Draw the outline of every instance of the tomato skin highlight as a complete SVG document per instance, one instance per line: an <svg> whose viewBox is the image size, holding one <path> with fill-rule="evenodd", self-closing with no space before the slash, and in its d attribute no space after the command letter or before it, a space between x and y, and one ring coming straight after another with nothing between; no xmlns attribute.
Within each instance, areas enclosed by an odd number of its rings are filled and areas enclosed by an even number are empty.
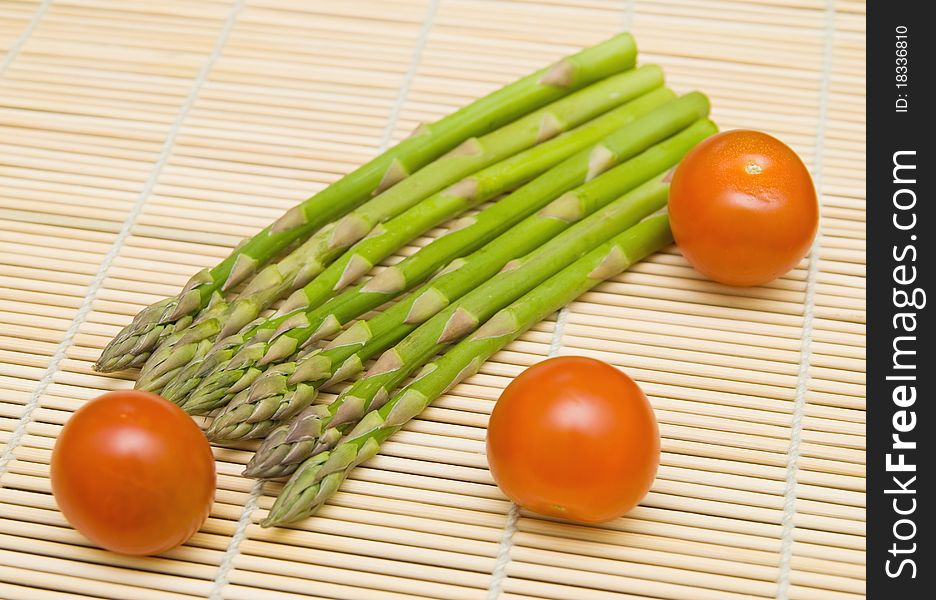
<svg viewBox="0 0 936 600"><path fill-rule="evenodd" d="M503 492L515 502L535 512L581 522L602 522L619 517L637 505L651 487L658 467L660 448L658 428L652 408L644 393L630 377L607 363L585 357L556 357L536 364L522 373L504 390L491 415L487 436L487 457L492 475Z"/></svg>
<svg viewBox="0 0 936 600"><path fill-rule="evenodd" d="M761 132L745 130L733 130L714 135L701 142L684 157L673 174L670 191L669 214L674 237L685 258L700 272L715 281L734 286L750 286L764 284L792 270L808 252L818 229L819 209L815 188L806 166L795 152L778 139Z"/></svg>
<svg viewBox="0 0 936 600"><path fill-rule="evenodd" d="M114 552L135 555L158 554L182 544L197 531L209 514L215 491L215 464L209 443L199 428L182 409L154 394L137 391L109 392L88 403L75 412L63 428L56 442L51 461L51 485L57 504L68 521L92 542Z"/></svg>

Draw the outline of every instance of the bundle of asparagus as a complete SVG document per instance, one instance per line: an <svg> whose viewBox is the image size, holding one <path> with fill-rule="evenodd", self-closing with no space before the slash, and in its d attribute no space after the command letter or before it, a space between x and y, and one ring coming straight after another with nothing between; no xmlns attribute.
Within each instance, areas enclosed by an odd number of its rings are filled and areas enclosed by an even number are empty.
<svg viewBox="0 0 936 600"><path fill-rule="evenodd" d="M429 126L291 210L213 268L195 275L177 295L146 308L106 347L95 368L104 371L143 365L136 387L158 392L195 415L219 410L207 433L215 442L266 437L244 474L258 478L293 476L265 524L278 524L308 515L335 491L352 467L376 453L381 443L433 400L527 328L600 281L670 242L667 217L653 214L665 208L668 188L663 176L697 143L715 131L704 95L693 93L676 98L656 66L636 68L633 38L623 34L518 81ZM398 263L358 283L378 264L421 235L448 221L450 231ZM378 358L366 373L330 404L315 403L319 390L360 374L371 358ZM488 201L493 202L475 215L459 218L463 213ZM416 370L426 366L412 383L394 393ZM264 311L285 298L274 314L264 317ZM383 310L369 319L355 320L382 306Z"/></svg>

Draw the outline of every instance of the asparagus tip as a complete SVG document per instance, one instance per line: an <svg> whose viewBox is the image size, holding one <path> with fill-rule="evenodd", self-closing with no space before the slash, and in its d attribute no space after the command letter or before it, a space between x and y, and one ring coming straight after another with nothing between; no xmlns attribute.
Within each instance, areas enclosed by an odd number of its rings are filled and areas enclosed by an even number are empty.
<svg viewBox="0 0 936 600"><path fill-rule="evenodd" d="M278 525L278 523L272 519L268 517L260 521L259 523L262 528L269 528L274 527Z"/></svg>

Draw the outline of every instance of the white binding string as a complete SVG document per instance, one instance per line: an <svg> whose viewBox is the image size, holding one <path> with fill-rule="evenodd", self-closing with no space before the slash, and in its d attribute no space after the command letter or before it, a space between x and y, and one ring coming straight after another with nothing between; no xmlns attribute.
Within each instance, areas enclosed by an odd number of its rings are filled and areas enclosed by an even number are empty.
<svg viewBox="0 0 936 600"><path fill-rule="evenodd" d="M252 513L257 509L258 499L262 492L263 480L256 480L252 486L239 519L234 533L230 540L220 563L211 589L208 596L208 600L223 600L222 590L227 585L230 572L237 557L240 553L240 545L247 537L247 531L250 524Z"/></svg>
<svg viewBox="0 0 936 600"><path fill-rule="evenodd" d="M387 124L382 135L378 152L384 152L389 147L403 107L407 99L431 31L440 0L429 0L426 13L417 38L411 61L389 114ZM248 526L250 525L252 514L257 508L258 499L262 492L262 482L258 481L253 486L242 511L234 534L229 542L218 568L213 585L208 597L209 600L221 600L223 589L228 582L229 574L236 558L240 553L240 546L247 537Z"/></svg>
<svg viewBox="0 0 936 600"><path fill-rule="evenodd" d="M228 39L245 0L236 0L228 16L212 50L199 72L164 141L155 165L112 244L85 293L84 299L63 338L58 345L48 364L46 369L26 404L24 410L7 446L0 455L0 484L15 450L24 436L42 396L52 382L74 338L92 310L93 303L106 277L112 263L121 250L168 161L178 134L212 68Z"/></svg>
<svg viewBox="0 0 936 600"><path fill-rule="evenodd" d="M26 27L17 39L10 46L5 57L0 62L0 77L3 77L6 71L16 58L26 43L30 38L51 6L53 0L43 0L37 9L34 13Z"/></svg>
<svg viewBox="0 0 936 600"><path fill-rule="evenodd" d="M433 26L435 17L440 0L429 0L426 12L414 49L410 65L405 75L398 94L391 108L379 148L380 153L386 151L389 147L403 107L408 97L411 86L422 60L423 53Z"/></svg>
<svg viewBox="0 0 936 600"><path fill-rule="evenodd" d="M789 594L793 548L794 523L796 512L798 466L811 359L811 349L814 321L815 298L819 258L821 233L818 231L809 253L806 289L804 301L804 317L800 356L791 424L790 442L787 457L781 536L780 557L776 596L776 600L788 600ZM826 129L828 116L829 90L833 52L835 9L832 0L827 0L825 10L825 20L818 118L813 169L814 181L821 208L822 196L822 179Z"/></svg>
<svg viewBox="0 0 936 600"><path fill-rule="evenodd" d="M562 342L568 318L569 311L568 307L563 307L558 313L550 346L548 356L553 357L557 355L562 346Z"/></svg>
<svg viewBox="0 0 936 600"><path fill-rule="evenodd" d="M520 513L520 509L518 505L511 503L500 542L494 568L491 576L486 600L497 600L502 592L503 584L507 574L507 566L511 559L510 555L513 544L513 538L517 530Z"/></svg>
<svg viewBox="0 0 936 600"><path fill-rule="evenodd" d="M624 0L624 13L622 23L622 31L626 32L630 32L633 26L636 4L636 0Z"/></svg>

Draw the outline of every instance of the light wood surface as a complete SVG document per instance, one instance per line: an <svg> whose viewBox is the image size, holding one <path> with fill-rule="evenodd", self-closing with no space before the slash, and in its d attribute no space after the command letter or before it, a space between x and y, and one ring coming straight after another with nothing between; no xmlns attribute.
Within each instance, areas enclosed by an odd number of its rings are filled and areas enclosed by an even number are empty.
<svg viewBox="0 0 936 600"><path fill-rule="evenodd" d="M221 598L466 599L856 599L864 596L865 496L864 2L849 0L359 0L340 2L321 0L0 0L0 598ZM144 305L175 292L196 269L216 263L235 243L415 128L551 60L627 28L637 35L641 62L659 62L676 91L704 90L721 128L758 128L780 136L803 156L822 192L822 226L815 252L787 277L761 288L731 289L703 280L672 247L584 296L560 317L540 324L433 405L356 473L319 515L291 529L261 530L257 524L271 504L278 485L261 488L239 476L248 451L217 448L219 490L211 517L190 543L159 558L128 558L97 550L66 524L49 493L48 463L55 436L72 411L104 390L130 388L129 375L99 376L89 368L106 341ZM642 505L617 522L581 527L516 511L492 483L483 453L485 425L493 403L510 378L549 354L550 349L608 360L636 378L651 397L664 435L660 478Z"/></svg>

